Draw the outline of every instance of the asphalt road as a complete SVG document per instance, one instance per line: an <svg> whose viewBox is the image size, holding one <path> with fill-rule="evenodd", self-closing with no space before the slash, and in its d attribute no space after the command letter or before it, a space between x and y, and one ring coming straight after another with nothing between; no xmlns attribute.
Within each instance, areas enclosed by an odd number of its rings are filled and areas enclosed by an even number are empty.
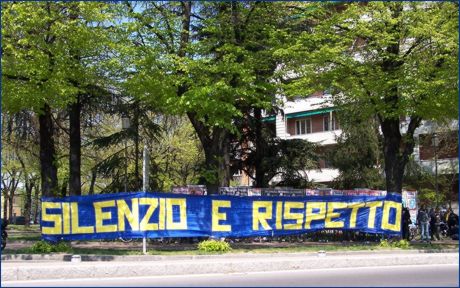
<svg viewBox="0 0 460 288"><path fill-rule="evenodd" d="M170 286L203 287L248 287L264 286L275 287L291 287L295 286L328 287L334 286L347 287L390 287L394 286L401 287L459 287L459 264L438 264L434 265L389 266L350 268L338 268L267 272L238 273L230 274L207 274L193 275L161 276L122 278L98 278L54 280L12 281L1 282L1 287L54 287L58 286L65 287L73 286L83 287L87 286L96 287L107 286L105 287L155 286L166 287Z"/></svg>

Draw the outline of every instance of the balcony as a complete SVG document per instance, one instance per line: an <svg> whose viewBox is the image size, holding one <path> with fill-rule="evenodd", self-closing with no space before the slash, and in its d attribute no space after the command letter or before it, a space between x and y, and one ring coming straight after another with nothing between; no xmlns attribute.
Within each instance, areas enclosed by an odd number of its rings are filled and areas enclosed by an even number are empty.
<svg viewBox="0 0 460 288"><path fill-rule="evenodd" d="M438 173L439 175L446 174L453 174L458 173L459 165L459 163L458 158L449 158L447 159L438 159L437 162ZM419 162L421 167L422 167L426 170L434 174L435 174L435 170L436 166L434 160L422 160Z"/></svg>
<svg viewBox="0 0 460 288"><path fill-rule="evenodd" d="M339 169L323 168L320 170L307 170L307 175L309 180L318 183L330 182L332 181L339 176Z"/></svg>
<svg viewBox="0 0 460 288"><path fill-rule="evenodd" d="M322 145L328 145L335 144L337 143L336 138L340 136L342 132L342 130L335 130L331 131L327 131L311 133L299 135L294 135L286 134L286 139L301 139L306 140L310 142Z"/></svg>
<svg viewBox="0 0 460 288"><path fill-rule="evenodd" d="M333 180L339 176L339 171L338 169L328 168L322 168L321 170L317 169L311 170L307 170L303 172L301 172L304 176L306 172L306 177L307 179L316 183L324 183L333 181ZM282 177L279 175L277 175L270 180L270 184L273 185L281 181L282 181Z"/></svg>

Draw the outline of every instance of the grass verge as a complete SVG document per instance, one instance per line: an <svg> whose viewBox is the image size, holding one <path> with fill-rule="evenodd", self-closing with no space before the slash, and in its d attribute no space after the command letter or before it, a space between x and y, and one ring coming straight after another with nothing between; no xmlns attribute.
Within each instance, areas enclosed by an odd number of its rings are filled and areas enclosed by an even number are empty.
<svg viewBox="0 0 460 288"><path fill-rule="evenodd" d="M232 250L225 254L250 253L258 253L262 254L267 253L275 254L280 253L313 253L322 250L328 252L371 251L384 251L424 250L428 252L434 252L447 249L458 249L457 245L426 244L418 243L409 245L406 249L391 247L381 247L378 243L362 244L330 244L326 245L318 243L308 243L308 245L297 244L286 247L263 247L263 245L253 245L249 244L243 245L232 245ZM84 247L80 244L73 246L68 254L91 255L115 255L119 256L128 255L142 255L142 245L139 243L138 247L119 247L115 248L93 247L90 248ZM177 245L172 247L155 245L148 246L148 255L155 255L174 256L183 255L212 255L223 254L218 252L203 252L198 250L197 245L189 244L187 245ZM42 254L34 252L28 247L13 249L7 247L2 254Z"/></svg>

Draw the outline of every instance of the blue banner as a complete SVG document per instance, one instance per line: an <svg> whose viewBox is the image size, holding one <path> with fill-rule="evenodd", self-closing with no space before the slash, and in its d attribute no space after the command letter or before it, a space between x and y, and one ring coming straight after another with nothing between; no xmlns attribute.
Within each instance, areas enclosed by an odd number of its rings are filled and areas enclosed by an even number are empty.
<svg viewBox="0 0 460 288"><path fill-rule="evenodd" d="M120 237L142 238L173 237L200 237L204 236L231 237L275 236L305 233L326 229L335 229L394 235L401 234L401 195L389 193L385 196L316 196L294 197L275 197L202 196L139 192L133 193L106 194L87 196L74 196L62 198L42 197L41 236L48 241L98 239L114 239Z"/></svg>

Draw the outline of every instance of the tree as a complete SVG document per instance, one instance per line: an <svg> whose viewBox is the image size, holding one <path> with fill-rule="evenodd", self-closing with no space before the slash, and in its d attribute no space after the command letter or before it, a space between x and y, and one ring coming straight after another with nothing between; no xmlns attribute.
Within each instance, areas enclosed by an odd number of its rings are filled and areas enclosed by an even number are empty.
<svg viewBox="0 0 460 288"><path fill-rule="evenodd" d="M291 139L287 140L278 138L266 133L266 129L263 129L265 132L263 136L265 140L263 146L263 156L261 160L255 151L261 148L253 145L238 145L234 151L233 158L238 162L235 166L239 169L244 171L251 178L256 181L256 187L262 187L264 188L269 186L269 182L277 176L281 179L276 185L304 188L313 186L307 175L307 170L313 169L317 168L319 158L315 151L316 145L305 140L299 139ZM257 176L257 170L258 168L259 178Z"/></svg>
<svg viewBox="0 0 460 288"><path fill-rule="evenodd" d="M337 140L337 145L333 151L329 155L333 167L339 169L339 176L334 181L338 189L351 189L361 187L374 188L380 188L383 184L383 177L381 171L380 155L381 151L379 143L378 124L375 120L371 119L365 122L347 122L347 117L341 117L339 115L342 133Z"/></svg>
<svg viewBox="0 0 460 288"><path fill-rule="evenodd" d="M200 143L190 122L186 117L170 116L159 116L157 121L162 128L162 132L159 136L159 141L154 145L150 146L151 166L151 172L150 179L152 179L151 188L154 191L170 191L172 186L184 186L190 184L198 184L200 176L204 167L204 155Z"/></svg>
<svg viewBox="0 0 460 288"><path fill-rule="evenodd" d="M39 114L40 138L41 188L44 196L57 195L58 183L53 117L53 109L61 109L71 103L77 102L72 114L72 138L79 137L77 123L79 119L74 117L78 115L78 95L84 91L88 85L93 84L100 79L93 61L100 51L99 45L102 41L104 28L97 24L110 19L111 14L106 12L108 7L106 3L68 3L46 2L20 3L2 3L2 33L3 37L2 56L3 71L2 76L2 91L3 95L2 104L6 111L14 113L23 109L30 109ZM73 179L73 177L79 177L78 169L71 165L72 179L72 193L79 194L78 180ZM79 146L72 145L72 156L76 155ZM75 166L79 166L79 157L72 157L71 162L76 162Z"/></svg>
<svg viewBox="0 0 460 288"><path fill-rule="evenodd" d="M387 191L401 192L405 167L414 148L414 132L423 119L445 121L458 118L458 5L450 2L437 3L397 2L368 2L364 3L344 3L299 4L303 21L314 24L298 36L296 45L279 53L285 56L286 67L285 72L294 70L298 76L287 85L287 93L291 95L308 95L310 91L329 89L335 94L334 103L352 118L367 119L373 116L377 117L383 136L383 150ZM401 133L401 119L409 119L406 133Z"/></svg>
<svg viewBox="0 0 460 288"><path fill-rule="evenodd" d="M88 146L103 151L105 155L101 155L91 170L92 175L90 192L94 192L94 184L97 175L103 178L108 178L111 180L106 187L101 190L105 192L124 191L125 181L125 177L127 177L127 189L130 191L138 191L142 189L142 181L139 170L141 155L140 146L144 143L151 149L159 140L161 128L156 122L157 115L155 113L153 108L148 103L124 96L124 102L117 105L112 105L111 111L107 111L109 118L107 123L103 125L106 131L100 131L88 142ZM129 128L124 130L119 127L114 127L113 122L121 123L119 115L123 115L131 119ZM134 168L129 167L134 161ZM128 175L125 175L125 168L127 169ZM130 148L134 142L134 149Z"/></svg>
<svg viewBox="0 0 460 288"><path fill-rule="evenodd" d="M438 171L437 180L436 177L434 155L433 138L433 134L423 134L419 135L418 140L420 158L417 162L412 156L409 160L404 177L404 188L420 191L424 194L423 198L429 203L436 203L436 197L439 197L438 202L442 203L447 199L451 207L451 202L456 200L456 183L458 183L458 161L456 155L458 155L458 132L456 128L452 129L451 125L444 125L436 128L439 144L436 148ZM438 195L436 195L436 186L438 186ZM424 154L424 159L421 158Z"/></svg>
<svg viewBox="0 0 460 288"><path fill-rule="evenodd" d="M3 191L5 201L4 206L4 216L6 216L7 211L6 207L9 207L10 214L9 218L11 218L14 198L17 191L25 190L24 201L24 208L26 220L26 225L29 225L32 206L32 191L37 184L40 173L37 164L39 156L36 152L38 145L38 118L30 111L22 111L11 115L7 114L2 114L2 164L2 178L4 190Z"/></svg>
<svg viewBox="0 0 460 288"><path fill-rule="evenodd" d="M279 40L276 28L279 18L280 10L271 10L272 3L239 3L235 2L221 3L193 3L187 1L179 3L148 3L141 9L136 9L128 4L128 16L136 20L128 25L133 33L135 47L141 47L135 54L133 73L128 82L133 94L144 99L149 99L169 113L187 115L193 126L204 149L206 170L205 176L209 192L216 193L218 186L228 186L230 177L230 135L236 130L233 124L235 119L242 117L248 107L271 108L274 93L272 93L274 85L267 80L277 66L270 56L275 50L272 44ZM268 75L261 77L264 73Z"/></svg>

